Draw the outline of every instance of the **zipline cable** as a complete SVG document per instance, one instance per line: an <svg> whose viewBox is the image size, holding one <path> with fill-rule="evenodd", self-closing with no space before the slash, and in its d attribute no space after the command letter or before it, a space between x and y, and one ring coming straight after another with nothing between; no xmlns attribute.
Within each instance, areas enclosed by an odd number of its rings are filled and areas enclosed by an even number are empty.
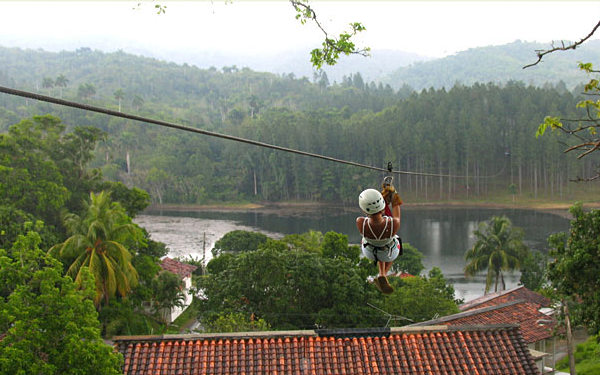
<svg viewBox="0 0 600 375"><path fill-rule="evenodd" d="M368 165L308 152L275 145L248 139L190 127L173 123L120 112L108 109L52 97L21 90L0 86L0 92L10 95L22 97L63 106L81 109L87 111L94 112L136 121L148 123L170 128L191 132L213 137L220 138L267 148L330 161L343 164L389 173L387 169ZM467 178L475 176L464 176L445 174L439 174L396 170L392 170L391 173L407 175L454 178ZM480 176L477 178L489 178L497 176L503 172L504 167L500 172L492 176Z"/></svg>

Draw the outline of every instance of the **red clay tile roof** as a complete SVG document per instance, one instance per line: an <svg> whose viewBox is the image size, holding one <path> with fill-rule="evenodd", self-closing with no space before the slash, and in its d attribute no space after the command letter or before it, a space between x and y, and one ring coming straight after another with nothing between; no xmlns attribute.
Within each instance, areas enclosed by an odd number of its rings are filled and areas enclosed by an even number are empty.
<svg viewBox="0 0 600 375"><path fill-rule="evenodd" d="M392 274L389 276L398 277L402 279L410 278L415 277L415 276L409 273L403 271L398 273Z"/></svg>
<svg viewBox="0 0 600 375"><path fill-rule="evenodd" d="M426 325L440 324L449 325L476 325L499 324L515 324L519 325L525 342L532 343L549 338L553 336L553 330L556 325L556 320L552 317L544 314L538 311L539 305L522 300L518 300L495 306L478 308L436 319L410 325L416 327Z"/></svg>
<svg viewBox="0 0 600 375"><path fill-rule="evenodd" d="M465 303L459 306L460 311L466 311L471 309L485 307L502 304L508 302L518 300L523 300L540 305L542 307L551 307L551 301L547 298L538 293L532 291L523 286L519 286L512 289L488 294Z"/></svg>
<svg viewBox="0 0 600 375"><path fill-rule="evenodd" d="M358 337L320 336L314 331L275 332L226 334L144 336L115 338L115 346L124 356L124 374L177 374L186 375L209 374L241 374L245 375L264 374L290 375L351 374L405 374L468 375L540 374L517 327L513 325L480 327L445 327L393 328L383 337L364 336Z"/></svg>
<svg viewBox="0 0 600 375"><path fill-rule="evenodd" d="M167 258L162 259L160 264L161 268L165 270L173 273L179 275L182 279L186 277L190 277L193 271L194 271L198 268L192 265L180 262L170 258L166 257Z"/></svg>

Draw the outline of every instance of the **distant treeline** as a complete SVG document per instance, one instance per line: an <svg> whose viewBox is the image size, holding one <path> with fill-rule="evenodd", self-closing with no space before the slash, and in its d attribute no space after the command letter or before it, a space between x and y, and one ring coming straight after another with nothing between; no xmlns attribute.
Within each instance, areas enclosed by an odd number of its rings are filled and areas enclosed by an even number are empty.
<svg viewBox="0 0 600 375"><path fill-rule="evenodd" d="M138 57L119 52L107 54L87 49L57 53L0 48L0 83L16 87L197 127L245 137L265 142L381 167L392 161L395 169L422 172L468 176L463 178L411 176L396 176L396 183L407 199L442 200L464 198L483 198L497 194L562 197L567 199L574 188L568 178L591 174L594 160L578 161L563 155L558 133L535 139L535 131L546 115L574 117L577 98L563 87L548 85L544 88L528 86L523 83L456 85L451 89L413 91L408 85L397 91L388 86L364 81L359 73L344 78L343 82L332 85L325 74L315 74L312 80L257 72L233 66L206 70ZM97 149L93 166L102 169L105 177L143 188L150 192L155 203L202 203L257 200L303 200L351 203L362 189L380 183L381 173L305 157L109 117L8 96L0 94L0 125L3 129L25 117L48 113L58 116L69 126L92 125L106 132L107 136Z"/></svg>

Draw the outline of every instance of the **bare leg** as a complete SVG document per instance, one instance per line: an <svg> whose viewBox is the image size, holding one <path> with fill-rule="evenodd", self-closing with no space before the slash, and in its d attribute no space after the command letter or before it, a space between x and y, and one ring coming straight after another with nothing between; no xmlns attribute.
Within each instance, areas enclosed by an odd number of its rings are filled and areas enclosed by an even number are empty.
<svg viewBox="0 0 600 375"><path fill-rule="evenodd" d="M386 276L387 272L386 267L387 263L386 262L378 261L377 264L378 268L379 276Z"/></svg>
<svg viewBox="0 0 600 375"><path fill-rule="evenodd" d="M393 262L385 262L384 268L385 274L386 275L388 274L392 266Z"/></svg>
<svg viewBox="0 0 600 375"><path fill-rule="evenodd" d="M381 290L384 294L389 294L393 292L394 290L389 283L386 275L389 270L391 266L392 262L386 262L378 261L377 265L378 265L379 274L378 278L378 282L380 286Z"/></svg>

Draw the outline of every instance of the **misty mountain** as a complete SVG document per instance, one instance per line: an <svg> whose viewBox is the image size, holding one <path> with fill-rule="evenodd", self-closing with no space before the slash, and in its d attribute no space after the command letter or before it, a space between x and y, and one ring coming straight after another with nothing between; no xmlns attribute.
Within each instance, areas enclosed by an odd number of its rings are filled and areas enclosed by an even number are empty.
<svg viewBox="0 0 600 375"><path fill-rule="evenodd" d="M578 69L578 62L600 62L600 40L594 40L586 43L576 50L560 51L545 56L542 62L535 66L525 69L523 67L536 61L536 50L549 49L549 44L536 43L517 41L506 45L474 48L447 57L434 60L414 63L409 66L401 67L381 80L397 89L404 85L408 85L415 89L451 87L458 83L469 86L477 82L486 82L503 83L511 80L519 81L536 86L542 86L547 83L554 84L563 81L569 90L589 79L586 74Z"/></svg>
<svg viewBox="0 0 600 375"><path fill-rule="evenodd" d="M518 81L537 86L542 86L547 83L554 85L563 81L569 90L587 80L586 74L580 71L577 66L578 61L595 62L600 60L600 40L586 42L578 49L565 52L558 52L548 55L539 65L523 70L524 65L530 64L536 60L536 50L547 49L550 44L519 41L503 45L473 48L442 58L436 59L402 51L382 50L371 51L371 57L353 56L342 56L337 65L323 67L330 83L341 83L343 78L359 72L365 82L382 82L397 90L406 84L414 89L450 87L457 83L469 86L476 82L504 83L511 80ZM51 51L72 50L87 47L110 53L117 48L123 52L175 63L192 65L202 69L230 67L235 66L239 69L246 67L257 72L267 72L299 78L306 77L312 81L316 72L310 62L310 51L313 46L297 46L294 50L273 54L261 53L251 54L223 52L207 50L163 50L153 49L151 45L142 45L122 40L118 43L109 39L99 38L78 42L82 45L61 45L59 41L48 47ZM31 41L23 40L21 46L17 40L4 41L9 45L17 45L21 48L32 48Z"/></svg>
<svg viewBox="0 0 600 375"><path fill-rule="evenodd" d="M219 69L225 66L235 66L239 68L247 67L257 72L267 72L285 75L293 74L296 78L305 77L312 79L316 71L310 61L310 49L299 49L273 54L263 54L247 55L226 53L215 51L204 51L182 50L165 52L138 49L134 52L141 55L179 63L186 63L206 70L212 66ZM430 61L432 58L402 51L382 50L374 50L366 57L356 55L348 56L343 56L335 66L324 66L322 70L326 73L330 82L341 82L344 77L350 76L355 73L360 72L365 81L379 81L399 68L418 62Z"/></svg>
<svg viewBox="0 0 600 375"><path fill-rule="evenodd" d="M310 62L310 50L319 46L297 46L287 51L276 53L262 53L250 54L212 50L176 49L156 49L150 44L141 44L125 37L118 40L101 37L89 37L82 41L65 40L52 40L44 41L45 46L44 50L49 52L72 51L82 48L89 48L109 53L121 50L126 53L148 57L179 64L186 64L196 66L202 69L213 67L220 69L225 66L235 66L240 69L246 67L258 72L268 72L285 75L293 74L297 78L306 77L312 80L315 70ZM400 68L417 62L430 60L433 58L407 52L388 50L372 50L369 57L357 56L342 56L337 65L322 67L331 83L342 81L343 77L359 72L367 82L377 81ZM38 50L39 41L24 37L16 37L0 36L0 46Z"/></svg>

